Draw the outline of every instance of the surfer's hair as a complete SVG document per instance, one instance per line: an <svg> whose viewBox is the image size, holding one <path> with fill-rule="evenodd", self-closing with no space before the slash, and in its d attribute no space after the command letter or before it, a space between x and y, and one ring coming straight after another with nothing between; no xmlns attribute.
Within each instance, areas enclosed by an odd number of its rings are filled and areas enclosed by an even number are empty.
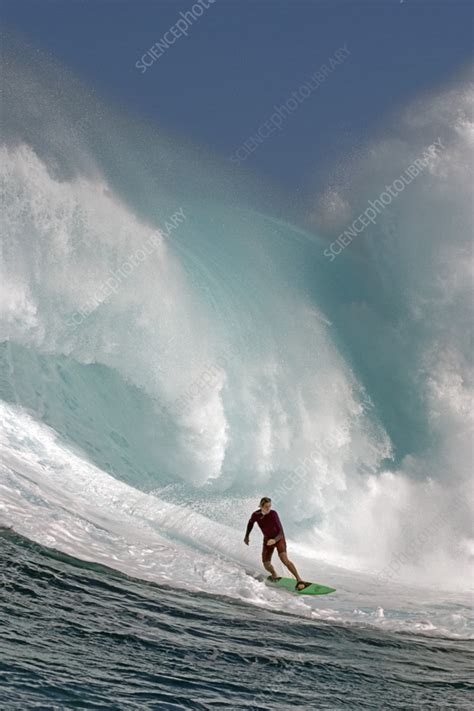
<svg viewBox="0 0 474 711"><path fill-rule="evenodd" d="M267 503L271 503L271 498L267 497L262 497L259 504L259 505L261 509L263 505Z"/></svg>

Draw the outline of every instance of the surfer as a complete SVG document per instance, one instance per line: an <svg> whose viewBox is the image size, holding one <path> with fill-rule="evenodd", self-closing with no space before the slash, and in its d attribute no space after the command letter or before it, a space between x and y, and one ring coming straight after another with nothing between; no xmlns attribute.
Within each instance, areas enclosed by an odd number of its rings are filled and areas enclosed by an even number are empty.
<svg viewBox="0 0 474 711"><path fill-rule="evenodd" d="M257 523L261 529L264 537L263 541L262 560L265 569L270 572L271 578L274 582L280 579L271 563L271 558L276 547L279 557L282 562L296 578L295 590L302 590L311 584L302 580L294 564L288 558L286 551L286 543L283 528L278 515L276 511L271 510L271 499L268 497L262 497L259 505L259 509L252 514L248 522L244 543L249 546L249 536L254 524Z"/></svg>

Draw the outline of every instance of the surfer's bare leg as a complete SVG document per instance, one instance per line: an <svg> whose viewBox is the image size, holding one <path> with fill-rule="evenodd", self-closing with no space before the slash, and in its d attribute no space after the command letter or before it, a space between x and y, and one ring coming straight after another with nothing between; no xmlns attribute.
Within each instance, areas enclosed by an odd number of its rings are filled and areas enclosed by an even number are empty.
<svg viewBox="0 0 474 711"><path fill-rule="evenodd" d="M263 564L266 570L270 572L270 573L273 578L277 578L278 576L276 571L270 561L263 561Z"/></svg>
<svg viewBox="0 0 474 711"><path fill-rule="evenodd" d="M282 552L278 554L282 562L290 571L295 577L298 583L299 582L303 582L293 562L289 560L286 552Z"/></svg>

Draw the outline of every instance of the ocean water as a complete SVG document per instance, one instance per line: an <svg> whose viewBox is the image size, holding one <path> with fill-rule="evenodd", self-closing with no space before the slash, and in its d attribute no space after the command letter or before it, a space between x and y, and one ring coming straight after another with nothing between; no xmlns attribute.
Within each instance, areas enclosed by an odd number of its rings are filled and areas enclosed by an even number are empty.
<svg viewBox="0 0 474 711"><path fill-rule="evenodd" d="M266 210L211 157L186 147L104 102L55 63L10 41L6 48L1 176L0 387L1 704L2 708L301 709L467 709L472 701L472 348L471 87L462 79L435 95L420 97L327 175L328 188L296 219L284 221L280 212ZM262 495L270 495L284 523L290 556L305 578L337 588L333 595L308 598L268 588L262 580L259 531L253 530L249 549L242 542L247 520ZM445 146L407 188L332 262L323 253L329 244L438 137Z"/></svg>
<svg viewBox="0 0 474 711"><path fill-rule="evenodd" d="M149 583L122 575L115 571L42 548L6 532L0 540L3 561L14 576L3 589L0 616L2 624L1 654L3 708L248 709L430 708L434 709L469 708L469 677L473 653L466 642L439 634L399 633L368 624L348 625L334 619L314 619L255 605L223 594L209 594Z"/></svg>

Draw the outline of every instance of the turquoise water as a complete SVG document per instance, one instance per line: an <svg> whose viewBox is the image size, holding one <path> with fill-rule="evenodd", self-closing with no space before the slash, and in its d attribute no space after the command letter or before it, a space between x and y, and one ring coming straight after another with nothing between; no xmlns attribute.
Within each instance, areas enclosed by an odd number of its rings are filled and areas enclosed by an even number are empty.
<svg viewBox="0 0 474 711"><path fill-rule="evenodd" d="M470 231L469 88L460 86L416 102L328 179L328 191L311 199L305 214L295 215L290 205L259 206L258 186L238 186L217 161L104 104L62 68L8 46L1 170L3 211L0 295L0 521L2 537L4 707L11 708L264 708L467 708L467 648L472 635L471 395L472 391ZM261 495L271 495L285 528L289 552L304 578L337 588L333 595L311 601L269 588L260 579L260 537L254 531L249 549L241 542L247 520ZM332 263L323 249L438 135L446 147L408 189Z"/></svg>

